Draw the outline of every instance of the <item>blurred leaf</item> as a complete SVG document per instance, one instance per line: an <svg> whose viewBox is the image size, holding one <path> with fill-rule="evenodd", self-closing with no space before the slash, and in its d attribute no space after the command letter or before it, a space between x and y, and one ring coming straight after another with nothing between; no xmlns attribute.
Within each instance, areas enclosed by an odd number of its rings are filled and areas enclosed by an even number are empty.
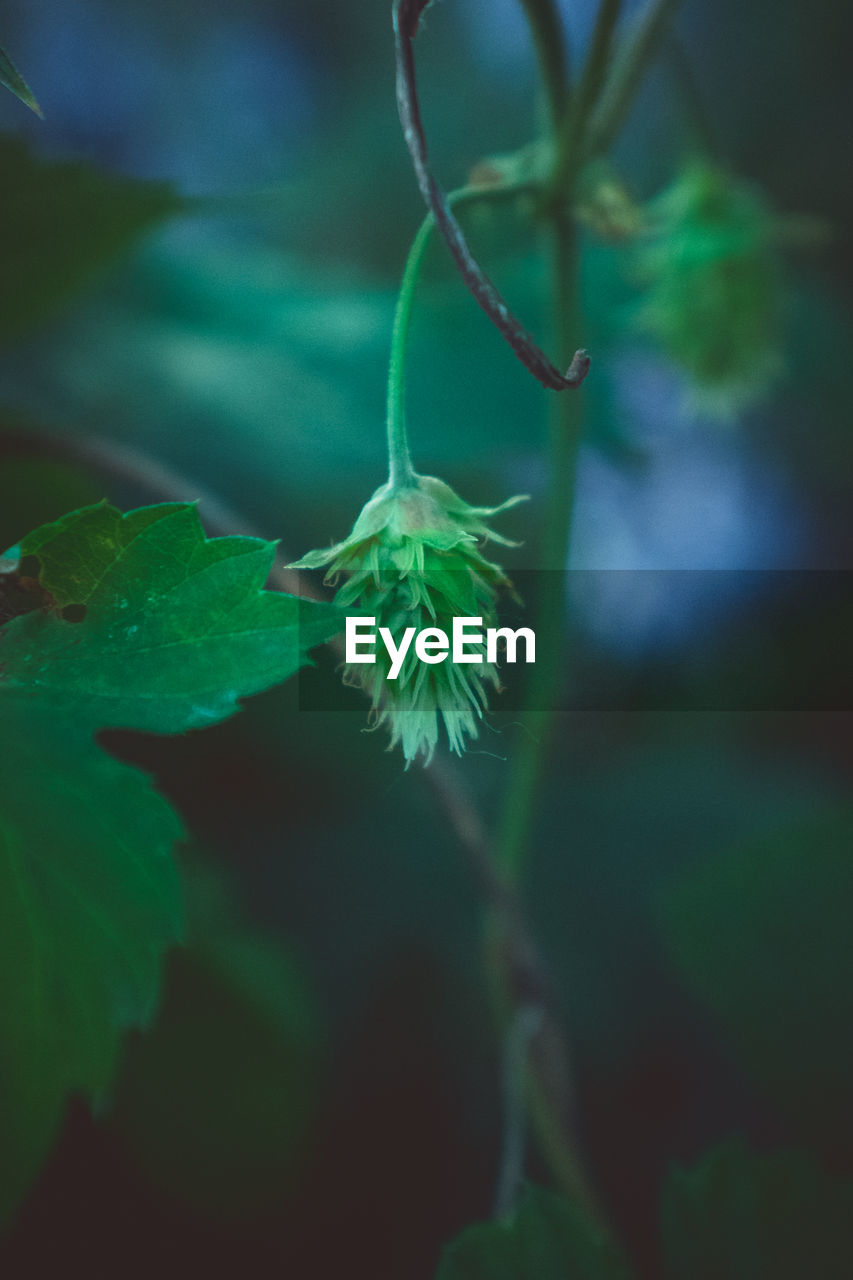
<svg viewBox="0 0 853 1280"><path fill-rule="evenodd" d="M111 406L101 430L119 434L200 479L266 508L255 516L283 535L293 554L340 537L386 472L384 416L388 355L396 286L347 270L312 265L240 246L212 247L209 235L195 243L151 243L106 293L74 312L73 323L51 329L23 362L12 353L0 361L0 397L40 419L91 432L93 403ZM548 393L531 378L446 266L444 245L434 245L416 301L407 378L410 429L415 460L422 471L442 475L470 500L487 504L508 487L545 484L536 459L546 439ZM499 259L498 283L531 330L547 342L547 274L538 251ZM613 411L603 412L607 362L597 345L595 369L583 394L590 399L588 440L596 444L619 435ZM508 211L471 209L467 219L473 240L486 258ZM312 483L333 499L347 495L340 515L315 501ZM521 478L484 475L484 462L493 470L522 463ZM522 538L533 514L514 533Z"/></svg>
<svg viewBox="0 0 853 1280"><path fill-rule="evenodd" d="M733 1141L712 1150L694 1170L673 1170L664 1186L662 1212L667 1280L799 1280L847 1280L853 1273L853 1184L834 1182L800 1152L758 1156L739 1142Z"/></svg>
<svg viewBox="0 0 853 1280"><path fill-rule="evenodd" d="M190 947L170 953L163 1003L154 1029L128 1040L118 1081L114 1123L142 1167L158 1186L208 1212L233 1215L280 1200L307 1131L316 1089L320 1050L318 1018L303 975L290 953L278 940L248 931L229 906L225 889L196 874L188 879Z"/></svg>
<svg viewBox="0 0 853 1280"><path fill-rule="evenodd" d="M445 1249L435 1280L628 1280L630 1273L627 1264L607 1237L574 1205L554 1193L529 1187L512 1217L502 1222L471 1226Z"/></svg>
<svg viewBox="0 0 853 1280"><path fill-rule="evenodd" d="M676 962L691 991L718 1015L755 1078L765 1086L807 1137L830 1149L853 1150L850 1080L853 1073L853 1020L850 1016L850 992L853 987L853 857L853 815L846 807L766 833L683 873L662 898L662 923Z"/></svg>
<svg viewBox="0 0 853 1280"><path fill-rule="evenodd" d="M48 317L92 275L131 246L143 233L181 209L181 201L170 186L103 173L83 162L45 162L33 156L21 140L0 134L0 177L4 194L0 207L0 268L7 302L0 311L0 339L17 338Z"/></svg>
<svg viewBox="0 0 853 1280"><path fill-rule="evenodd" d="M1 696L0 731L4 768L0 776L0 1097L0 1220L6 1217L35 1174L59 1127L67 1094L79 1091L96 1097L109 1087L122 1028L147 1023L155 1010L159 984L160 952L179 935L180 894L170 852L181 833L180 821L144 775L111 759L96 747L86 726L57 720L48 708Z"/></svg>
<svg viewBox="0 0 853 1280"><path fill-rule="evenodd" d="M7 1215L42 1160L60 1122L66 1094L76 1091L99 1096L110 1082L120 1030L149 1021L156 1005L161 951L178 933L179 897L169 850L182 831L176 815L141 775L100 752L92 733L107 725L176 732L226 718L238 709L238 698L284 678L307 661L307 649L338 630L336 611L311 603L305 612L293 597L262 591L275 548L255 538L205 539L194 507L178 503L146 508L125 515L102 503L68 515L24 538L16 588L33 596L33 609L0 626L0 745L7 768L0 779L0 873L6 884L0 896L0 1085L4 1102L0 1124L0 1216Z"/></svg>
<svg viewBox="0 0 853 1280"><path fill-rule="evenodd" d="M0 46L0 83L6 87L27 106L38 115L42 117L42 111L31 90L4 49Z"/></svg>

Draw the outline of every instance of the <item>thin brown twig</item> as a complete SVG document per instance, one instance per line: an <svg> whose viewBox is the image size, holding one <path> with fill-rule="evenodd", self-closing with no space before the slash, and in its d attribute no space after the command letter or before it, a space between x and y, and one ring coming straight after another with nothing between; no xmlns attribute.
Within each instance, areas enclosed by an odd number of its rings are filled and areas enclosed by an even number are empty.
<svg viewBox="0 0 853 1280"><path fill-rule="evenodd" d="M586 351L576 350L566 374L560 372L517 318L494 284L478 264L471 252L463 231L451 209L447 196L432 172L418 98L413 47L421 16L429 0L395 0L393 10L397 71L397 101L403 132L411 157L420 190L470 292L501 333L526 368L549 390L578 389L589 371L590 359Z"/></svg>
<svg viewBox="0 0 853 1280"><path fill-rule="evenodd" d="M446 762L435 759L423 776L467 858L479 885L480 895L490 913L492 925L491 936L495 966L501 977L501 996L513 1010L525 1008L540 1012L540 1022L530 1041L530 1065L532 1080L531 1108L535 1112L543 1110L551 1127L548 1157L565 1193L584 1206L593 1217L602 1217L577 1153L579 1149L575 1123L574 1090L571 1054L564 1021L549 970L533 936L519 893L500 871L494 849L478 811L459 774Z"/></svg>

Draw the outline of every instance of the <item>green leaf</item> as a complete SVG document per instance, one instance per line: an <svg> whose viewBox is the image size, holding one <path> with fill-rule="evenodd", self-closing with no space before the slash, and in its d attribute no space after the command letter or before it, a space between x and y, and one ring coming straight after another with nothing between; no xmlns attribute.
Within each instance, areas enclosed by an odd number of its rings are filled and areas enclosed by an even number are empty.
<svg viewBox="0 0 853 1280"><path fill-rule="evenodd" d="M759 1156L749 1151L741 1142L733 1141L714 1149L691 1171L675 1169L664 1186L662 1208L665 1275L670 1280L802 1280L848 1280L853 1273L853 1184L832 1181L807 1156L797 1152Z"/></svg>
<svg viewBox="0 0 853 1280"><path fill-rule="evenodd" d="M123 514L104 504L77 511L22 540L22 557L37 559L39 583L52 595L59 611L35 611L15 620L0 635L0 693L8 689L86 719L93 727L120 727L162 732L181 732L220 721L238 710L238 699L286 679L305 663L308 650L343 628L333 607L262 590L274 558L275 544L241 536L206 540L194 505L165 504Z"/></svg>
<svg viewBox="0 0 853 1280"><path fill-rule="evenodd" d="M341 629L334 608L263 590L275 546L248 538L205 539L194 505L169 504L122 514L102 503L73 513L24 537L14 617L0 628L0 836L0 1185L0 1218L7 1216L39 1165L61 1122L65 1098L72 1091L97 1099L110 1085L121 1030L148 1024L157 1004L161 952L178 935L180 907L171 847L181 834L180 821L143 775L103 754L92 738L105 725L176 732L223 719L238 709L238 699L286 677L307 661L307 650ZM31 611L20 614L20 596L32 595Z"/></svg>
<svg viewBox="0 0 853 1280"><path fill-rule="evenodd" d="M41 117L43 113L31 90L4 49L0 46L0 83L6 87L28 107Z"/></svg>
<svg viewBox="0 0 853 1280"><path fill-rule="evenodd" d="M282 1201L291 1183L313 1114L322 1057L319 1019L302 968L280 940L251 931L234 913L230 888L196 869L187 878L189 946L170 953L163 1003L153 1030L127 1039L111 1122L138 1163L157 1187L205 1212L236 1217Z"/></svg>
<svg viewBox="0 0 853 1280"><path fill-rule="evenodd" d="M506 1221L470 1227L445 1249L435 1280L627 1280L630 1274L627 1264L610 1240L578 1208L554 1193L532 1187L527 1189L515 1213Z"/></svg>
<svg viewBox="0 0 853 1280"><path fill-rule="evenodd" d="M157 999L160 952L180 934L180 895L170 849L182 833L179 819L141 773L113 760L97 748L87 732L70 721L58 722L48 709L12 698L0 699L0 900L0 1187L0 1220L6 1216L37 1170L59 1127L67 1094L78 1091L97 1098L108 1088L115 1064L120 1030L150 1021Z"/></svg>
<svg viewBox="0 0 853 1280"><path fill-rule="evenodd" d="M853 1073L853 1021L850 1016L850 991L853 986L853 945L850 922L853 915L853 812L835 808L752 839L683 873L661 898L661 919L672 953L688 987L721 1021L756 1081L763 1085L796 1125L801 1137L827 1150L853 1152L853 1116L849 1083Z"/></svg>
<svg viewBox="0 0 853 1280"><path fill-rule="evenodd" d="M4 194L0 206L0 275L3 279L5 304L0 310L0 339L18 338L50 315L87 280L130 247L138 237L181 208L181 201L168 184L145 182L104 173L85 163L47 162L35 158L21 140L0 134L0 178Z"/></svg>

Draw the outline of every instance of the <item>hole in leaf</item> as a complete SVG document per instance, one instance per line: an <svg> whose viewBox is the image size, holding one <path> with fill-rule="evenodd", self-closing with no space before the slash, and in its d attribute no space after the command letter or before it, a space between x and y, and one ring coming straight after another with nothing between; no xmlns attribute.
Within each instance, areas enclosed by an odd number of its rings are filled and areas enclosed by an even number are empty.
<svg viewBox="0 0 853 1280"><path fill-rule="evenodd" d="M61 609L61 617L65 620L72 623L77 623L81 622L85 619L88 607L84 604L70 604Z"/></svg>
<svg viewBox="0 0 853 1280"><path fill-rule="evenodd" d="M37 556L32 555L28 555L21 558L18 568L18 574L20 578L38 580L41 569L41 565Z"/></svg>

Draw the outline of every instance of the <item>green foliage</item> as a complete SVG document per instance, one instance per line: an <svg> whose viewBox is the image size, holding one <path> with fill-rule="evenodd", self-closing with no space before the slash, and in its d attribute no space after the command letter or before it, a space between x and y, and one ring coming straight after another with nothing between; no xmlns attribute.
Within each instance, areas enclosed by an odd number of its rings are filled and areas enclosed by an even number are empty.
<svg viewBox="0 0 853 1280"><path fill-rule="evenodd" d="M36 1172L56 1133L68 1093L102 1096L112 1076L121 1029L148 1023L156 1006L161 951L180 934L180 896L170 848L182 833L179 819L142 774L111 759L95 746L87 723L56 717L50 707L8 695L0 682L0 750L5 765L0 776L0 1110L0 1221L7 1215Z"/></svg>
<svg viewBox="0 0 853 1280"><path fill-rule="evenodd" d="M683 873L662 898L662 921L674 958L691 991L718 1015L753 1075L794 1120L803 1136L827 1148L853 1150L850 1081L853 1070L853 1030L848 997L853 983L853 951L850 922L853 911L853 815L846 807L770 831Z"/></svg>
<svg viewBox="0 0 853 1280"><path fill-rule="evenodd" d="M636 252L637 274L648 288L637 320L691 376L701 403L730 413L763 392L779 366L781 294L772 215L759 194L709 163L694 161L649 208L651 239Z"/></svg>
<svg viewBox="0 0 853 1280"><path fill-rule="evenodd" d="M222 720L238 709L238 699L289 677L304 663L307 650L339 630L338 615L328 606L262 590L274 558L275 545L252 538L205 539L195 506L163 503L123 515L104 503L72 514L27 536L20 545L25 568L29 557L38 558L40 585L51 594L57 609L33 611L11 624L0 637L1 692L13 691L99 728L109 726L178 733Z"/></svg>
<svg viewBox="0 0 853 1280"><path fill-rule="evenodd" d="M41 117L42 112L30 88L15 66L7 53L0 46L0 83L7 88L27 106Z"/></svg>
<svg viewBox="0 0 853 1280"><path fill-rule="evenodd" d="M230 907L226 888L195 869L187 875L188 947L172 951L167 967L163 1004L154 1027L144 1035L127 1038L111 1120L141 1166L156 1185L206 1211L233 1216L280 1200L307 1131L317 1086L321 1044L318 1017L304 976L294 957L280 943L247 928Z"/></svg>
<svg viewBox="0 0 853 1280"><path fill-rule="evenodd" d="M834 1182L800 1152L758 1156L734 1140L711 1151L694 1170L673 1170L665 1186L662 1208L666 1280L806 1280L847 1280L853 1273L853 1184Z"/></svg>
<svg viewBox="0 0 853 1280"><path fill-rule="evenodd" d="M181 201L167 184L143 182L101 172L83 162L47 162L37 159L20 139L0 135L0 172L3 182L3 198L0 202L0 271L4 284L4 305L0 311L0 340L16 339L37 325L92 275L126 250L138 237L181 208Z"/></svg>
<svg viewBox="0 0 853 1280"><path fill-rule="evenodd" d="M148 1024L156 1006L161 952L179 933L180 903L170 849L181 833L179 820L142 775L103 754L92 735L107 725L175 733L226 718L238 709L238 698L285 678L307 661L307 650L339 629L334 609L262 590L274 553L273 545L246 538L205 539L194 507L171 503L122 514L102 503L40 528L23 540L18 589L32 598L31 609L0 626L0 741L6 766L0 782L0 1010L2 1113L0 1136L0 1216L8 1213L36 1170L60 1123L65 1097L70 1091L100 1097L110 1083L121 1029Z"/></svg>
<svg viewBox="0 0 853 1280"><path fill-rule="evenodd" d="M286 543L308 536L319 546L332 540L355 515L364 492L381 480L386 466L384 439L385 366L394 308L394 288L380 278L264 255L243 246L212 247L210 234L197 244L151 241L113 283L74 312L74 323L56 327L42 337L26 369L0 363L0 395L36 417L70 422L84 433L91 431L91 405L105 399L120 406L122 433L146 450L197 471L201 465L239 503L242 485L269 503L270 520L281 519L281 494L287 494ZM424 469L445 476L474 501L487 501L492 486L484 481L483 468L504 471L520 453L526 458L543 444L548 393L532 380L468 295L444 279L440 245L431 250L416 302L408 376L409 428L412 446ZM495 278L538 333L547 284L541 255L528 252L508 265L500 258ZM596 399L588 436L595 444L618 433L601 403L608 362L601 357L582 394ZM333 501L346 494L346 505L333 515L311 498L314 483ZM495 223L513 222L510 209L465 211L467 224L486 212ZM204 421L203 452L186 423ZM263 458L263 468L253 465L255 452Z"/></svg>
<svg viewBox="0 0 853 1280"><path fill-rule="evenodd" d="M471 1226L446 1248L435 1280L628 1280L630 1273L625 1262L610 1240L578 1208L554 1193L536 1188L528 1188L514 1214L503 1222Z"/></svg>

